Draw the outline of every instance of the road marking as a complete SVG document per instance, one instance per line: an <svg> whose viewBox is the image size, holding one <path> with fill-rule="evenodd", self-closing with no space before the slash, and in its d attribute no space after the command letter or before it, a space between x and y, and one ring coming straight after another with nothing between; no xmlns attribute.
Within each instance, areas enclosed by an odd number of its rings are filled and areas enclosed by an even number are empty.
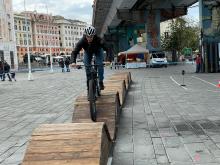
<svg viewBox="0 0 220 165"><path fill-rule="evenodd" d="M191 76L194 78L206 83L211 85L217 87L217 85L202 79L195 76Z"/></svg>
<svg viewBox="0 0 220 165"><path fill-rule="evenodd" d="M186 87L182 86L180 85L182 84L180 84L175 80L174 79L171 75L170 78L174 83L175 83L181 87L186 90L188 90Z"/></svg>

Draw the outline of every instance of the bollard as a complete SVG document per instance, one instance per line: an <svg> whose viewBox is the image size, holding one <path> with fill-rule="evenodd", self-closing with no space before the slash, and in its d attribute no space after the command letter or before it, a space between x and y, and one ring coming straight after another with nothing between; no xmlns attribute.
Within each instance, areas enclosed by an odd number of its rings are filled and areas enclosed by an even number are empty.
<svg viewBox="0 0 220 165"><path fill-rule="evenodd" d="M184 80L185 70L182 70L182 72L183 82L181 86L187 86L184 84Z"/></svg>

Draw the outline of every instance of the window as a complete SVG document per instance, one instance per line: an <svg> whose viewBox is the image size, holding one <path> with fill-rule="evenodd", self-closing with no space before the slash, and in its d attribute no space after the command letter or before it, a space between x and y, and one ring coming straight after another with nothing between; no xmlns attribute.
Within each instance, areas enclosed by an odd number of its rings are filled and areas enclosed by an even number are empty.
<svg viewBox="0 0 220 165"><path fill-rule="evenodd" d="M11 64L11 68L14 69L14 55L13 51L10 51L10 56Z"/></svg>
<svg viewBox="0 0 220 165"><path fill-rule="evenodd" d="M168 32L164 32L165 38L168 38L169 37L169 33Z"/></svg>

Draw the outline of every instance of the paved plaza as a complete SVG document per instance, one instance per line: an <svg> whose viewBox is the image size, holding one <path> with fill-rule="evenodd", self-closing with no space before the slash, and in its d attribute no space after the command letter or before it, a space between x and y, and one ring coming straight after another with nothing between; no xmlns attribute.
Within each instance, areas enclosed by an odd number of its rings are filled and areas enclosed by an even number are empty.
<svg viewBox="0 0 220 165"><path fill-rule="evenodd" d="M129 69L132 76L133 82L127 95L127 99L121 113L120 124L118 129L116 143L114 149L112 165L171 165L216 165L220 164L220 90L216 86L220 77L220 73L203 74L194 74L195 66L191 64L171 66L165 68ZM34 129L40 124L57 123L70 123L72 119L74 99L86 89L84 70L80 70L73 70L69 73L63 73L57 72L51 73L43 71L33 73L34 81L27 81L27 73L17 73L17 82L0 82L0 165L17 165L21 163L30 137ZM106 76L123 70L111 70L106 67ZM183 68L186 72L183 83L183 77L181 74ZM187 86L179 86L184 83Z"/></svg>

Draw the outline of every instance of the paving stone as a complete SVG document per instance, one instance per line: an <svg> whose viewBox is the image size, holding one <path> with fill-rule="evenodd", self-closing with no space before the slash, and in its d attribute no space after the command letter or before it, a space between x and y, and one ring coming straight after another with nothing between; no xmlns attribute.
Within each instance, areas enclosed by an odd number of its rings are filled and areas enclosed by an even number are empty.
<svg viewBox="0 0 220 165"><path fill-rule="evenodd" d="M190 144L184 144L185 147L190 154L191 157L195 163L210 163L215 162L215 158L214 157L203 143L192 143Z"/></svg>
<svg viewBox="0 0 220 165"><path fill-rule="evenodd" d="M127 94L126 100L122 110L117 136L116 143L114 150L113 165L188 165L198 164L205 165L213 165L220 164L219 154L220 142L220 118L219 114L220 100L219 92L212 86L192 77L193 75L210 82L215 82L216 76L220 76L220 74L204 74L194 75L194 65L179 65L166 68L140 69L131 69L133 82L131 89ZM35 80L32 82L27 81L27 74L18 73L18 80L16 83L0 82L1 93L0 98L1 107L0 112L0 155L1 165L18 165L22 160L24 155L28 140L34 128L38 127L39 124L50 123L70 123L72 118L74 99L86 88L85 74L84 70L71 70L69 74L57 73L51 74L44 72L34 73ZM182 78L178 71L183 69L186 70L186 73L187 91L172 82L170 75L177 81L181 82ZM115 71L106 69L106 78Z"/></svg>
<svg viewBox="0 0 220 165"><path fill-rule="evenodd" d="M182 162L192 162L192 161L189 155L185 149L184 147L180 147L178 148L165 148L166 152L168 156L169 162L179 162L177 161Z"/></svg>

